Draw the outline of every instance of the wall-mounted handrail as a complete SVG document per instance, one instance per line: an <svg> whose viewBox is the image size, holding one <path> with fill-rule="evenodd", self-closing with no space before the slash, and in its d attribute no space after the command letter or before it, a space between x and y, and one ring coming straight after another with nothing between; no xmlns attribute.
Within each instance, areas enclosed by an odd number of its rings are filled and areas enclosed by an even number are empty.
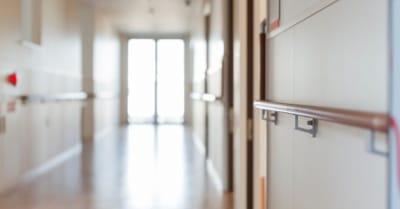
<svg viewBox="0 0 400 209"><path fill-rule="evenodd" d="M198 101L209 102L213 102L222 101L222 97L217 96L212 94L204 93L194 93L196 92L192 93L191 94L190 96L192 100Z"/></svg>
<svg viewBox="0 0 400 209"><path fill-rule="evenodd" d="M269 101L254 101L254 107L258 109L266 111L286 113L289 114L306 117L318 120L326 121L357 127L368 129L372 131L387 132L388 130L388 124L389 118L387 114L383 113L377 113L334 108L296 104L280 103Z"/></svg>
<svg viewBox="0 0 400 209"><path fill-rule="evenodd" d="M74 101L81 101L85 100L89 98L88 94L84 92L72 92L68 93L50 94L32 94L20 95L13 98L18 99L22 101L22 103L35 102L55 102Z"/></svg>
<svg viewBox="0 0 400 209"><path fill-rule="evenodd" d="M87 93L88 97L86 98L91 99L102 99L100 100L114 99L119 98L121 96L118 92L108 91L100 91L102 92L91 93Z"/></svg>
<svg viewBox="0 0 400 209"><path fill-rule="evenodd" d="M11 96L6 97L15 100L19 100L24 104L32 102L37 102L41 103L48 102L58 102L79 101L83 101L91 99L107 99L118 98L119 94L118 93L110 92L98 92L94 93L78 92L65 92L67 93L45 94L27 94Z"/></svg>

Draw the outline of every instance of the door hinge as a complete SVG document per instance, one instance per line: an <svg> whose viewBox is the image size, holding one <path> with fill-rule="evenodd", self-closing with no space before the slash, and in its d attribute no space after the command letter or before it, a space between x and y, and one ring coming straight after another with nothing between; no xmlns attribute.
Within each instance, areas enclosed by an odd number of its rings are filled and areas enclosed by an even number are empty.
<svg viewBox="0 0 400 209"><path fill-rule="evenodd" d="M247 121L247 138L250 142L253 138L253 121L250 117Z"/></svg>

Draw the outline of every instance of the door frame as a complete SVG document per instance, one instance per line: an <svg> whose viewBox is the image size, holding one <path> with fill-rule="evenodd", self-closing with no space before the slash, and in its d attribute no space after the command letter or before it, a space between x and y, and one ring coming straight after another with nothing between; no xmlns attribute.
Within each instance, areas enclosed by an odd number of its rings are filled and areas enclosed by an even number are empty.
<svg viewBox="0 0 400 209"><path fill-rule="evenodd" d="M221 90L220 95L213 95L219 99L218 103L223 105L224 125L224 146L222 151L224 156L224 164L223 173L220 180L222 180L223 191L227 193L232 193L234 190L234 158L233 125L233 82L234 84L233 77L233 2L229 0L223 0L222 3L222 37L224 44L224 52L222 60L221 81ZM214 14L210 8L212 7L211 2L207 2L203 9L204 37L206 44L206 70L204 73L204 88L203 93L209 93L209 84L210 54L211 54L210 50L212 46L211 40L213 17ZM205 143L205 159L209 161L209 147L210 115L209 102L205 102L204 106L205 110L205 129L204 133Z"/></svg>
<svg viewBox="0 0 400 209"><path fill-rule="evenodd" d="M248 127L247 151L247 209L253 209L254 205L254 116L253 112L254 92L254 58L253 60L254 54L254 0L248 0L247 3L247 66L247 103L247 112L246 112Z"/></svg>
<svg viewBox="0 0 400 209"><path fill-rule="evenodd" d="M234 137L235 191L235 208L242 208L253 209L253 184L254 180L253 173L254 164L253 149L254 134L253 115L253 86L254 62L253 57L254 46L253 37L254 33L253 14L253 0L246 1L236 0L234 2L234 106L235 128Z"/></svg>
<svg viewBox="0 0 400 209"><path fill-rule="evenodd" d="M185 33L177 34L159 34L135 33L133 34L127 34L121 35L121 71L122 69L121 77L123 76L121 84L121 89L123 90L121 94L121 112L121 123L125 124L129 124L128 104L129 88L128 90L129 82L127 78L129 75L129 41L133 39L152 39L156 41L155 48L155 62L157 63L158 59L158 53L157 41L163 39L178 39L183 40L184 44L184 80L183 82L185 87L184 98L184 113L182 125L189 121L191 119L187 116L190 114L190 96L191 90L187 88L188 86L186 85L191 78L189 76L191 75L188 69L189 64L188 60L190 56L188 56L189 50L188 43L189 45L189 35ZM156 77L155 86L155 106L153 124L157 125L159 124L157 116L158 109L157 108L157 88L158 82ZM157 64L155 66L155 72L157 76L158 69Z"/></svg>
<svg viewBox="0 0 400 209"><path fill-rule="evenodd" d="M233 15L234 5L233 1L227 0L225 3L226 8L224 16L226 20L224 39L225 43L223 63L223 73L222 78L226 82L222 82L224 86L221 88L225 91L222 94L226 95L224 103L225 114L227 119L226 121L228 129L226 133L227 135L227 181L226 192L234 192L234 140L234 129L232 126L234 119L233 113L234 103L234 63L234 49L233 45L234 29L233 31L234 23L234 19Z"/></svg>

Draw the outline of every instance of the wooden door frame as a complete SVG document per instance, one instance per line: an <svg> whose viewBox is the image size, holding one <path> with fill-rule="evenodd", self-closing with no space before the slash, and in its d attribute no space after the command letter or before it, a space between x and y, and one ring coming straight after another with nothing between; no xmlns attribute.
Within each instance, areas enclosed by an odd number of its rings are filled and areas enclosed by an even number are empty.
<svg viewBox="0 0 400 209"><path fill-rule="evenodd" d="M247 1L235 0L234 13L234 88L234 105L235 127L234 138L235 144L234 148L235 164L235 208L253 209L253 178L253 165L254 161L253 154L253 121L252 117L253 113L253 77L254 72L253 47L253 14L253 8L254 0Z"/></svg>
<svg viewBox="0 0 400 209"><path fill-rule="evenodd" d="M233 118L234 92L233 85L234 81L233 62L233 54L234 50L233 45L233 2L230 0L225 0L226 8L225 19L226 21L224 43L225 41L224 57L223 72L222 79L224 79L223 85L223 95L226 95L223 102L225 111L226 118L227 132L226 131L227 139L227 183L226 192L234 192L234 161L233 124Z"/></svg>
<svg viewBox="0 0 400 209"><path fill-rule="evenodd" d="M254 58L253 60L254 52L254 38L253 40L254 32L254 0L247 0L247 84L247 110L246 114L247 122L249 127L247 131L248 131L247 146L247 176L247 209L253 209L254 205L254 117L253 112L254 90Z"/></svg>

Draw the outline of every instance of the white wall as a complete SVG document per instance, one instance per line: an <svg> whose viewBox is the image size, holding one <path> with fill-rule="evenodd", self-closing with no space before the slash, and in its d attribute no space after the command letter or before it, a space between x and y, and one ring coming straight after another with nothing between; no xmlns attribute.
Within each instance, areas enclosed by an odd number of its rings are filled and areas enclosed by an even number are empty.
<svg viewBox="0 0 400 209"><path fill-rule="evenodd" d="M17 87L11 87L2 80L0 84L0 92L1 96L0 103L1 109L0 116L6 118L6 132L0 135L0 191L4 191L17 183L23 177L35 169L52 159L80 144L81 130L80 116L81 112L81 104L76 102L64 103L35 103L23 105L18 102L15 112L8 112L7 107L10 100L10 95L29 94L43 94L67 92L76 92L81 90L81 46L79 26L79 3L75 0L43 0L42 15L42 31L41 46L34 48L20 44L23 37L21 1L1 0L0 15L0 72L3 80L5 74L16 71L20 80Z"/></svg>
<svg viewBox="0 0 400 209"><path fill-rule="evenodd" d="M118 97L110 97L83 102L34 103L22 104L18 100L15 112L7 110L13 95L37 94L45 95L84 91L91 93L111 92L118 96L119 88L119 41L106 17L102 16L101 12L93 10L77 0L43 0L41 9L42 13L40 46L27 43L22 44L23 35L22 8L21 1L7 0L0 0L1 5L0 10L0 70L0 117L5 117L6 127L6 132L0 134L0 193L16 185L22 179L38 174L39 168L43 168L51 162L68 153L79 151L82 136L97 136L117 125L118 119ZM5 83L4 78L9 72L18 72L19 82L18 86L13 87ZM82 123L82 110L87 112L87 106L92 108L91 114ZM90 131L82 133L82 127Z"/></svg>

